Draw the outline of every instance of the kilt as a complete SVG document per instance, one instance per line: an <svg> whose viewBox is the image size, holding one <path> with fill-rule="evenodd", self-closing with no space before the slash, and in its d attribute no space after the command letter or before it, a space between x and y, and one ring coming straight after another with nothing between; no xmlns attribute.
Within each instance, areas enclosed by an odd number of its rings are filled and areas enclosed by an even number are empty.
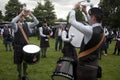
<svg viewBox="0 0 120 80"><path fill-rule="evenodd" d="M14 64L21 64L23 61L23 54L24 56L23 50L23 46L25 45L14 45Z"/></svg>
<svg viewBox="0 0 120 80"><path fill-rule="evenodd" d="M10 44L10 40L9 42L7 38L4 38L3 43L4 44Z"/></svg>
<svg viewBox="0 0 120 80"><path fill-rule="evenodd" d="M77 53L75 47L74 47L70 45L66 45L68 46L64 46L64 48L62 50L63 56L66 57L72 57L70 58L76 59L77 57Z"/></svg>
<svg viewBox="0 0 120 80"><path fill-rule="evenodd" d="M45 48L50 47L49 43L49 39L47 38L41 37L40 46L41 48Z"/></svg>

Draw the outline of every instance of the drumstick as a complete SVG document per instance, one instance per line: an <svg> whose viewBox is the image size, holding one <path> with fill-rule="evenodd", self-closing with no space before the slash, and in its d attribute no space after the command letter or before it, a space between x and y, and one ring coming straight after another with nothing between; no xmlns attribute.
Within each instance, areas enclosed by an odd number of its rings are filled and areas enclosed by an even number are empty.
<svg viewBox="0 0 120 80"><path fill-rule="evenodd" d="M81 5L82 5L93 7L93 4L89 2L91 1L89 0L84 0L79 2L77 2ZM81 3L84 2L87 1L87 3L83 3L83 4Z"/></svg>

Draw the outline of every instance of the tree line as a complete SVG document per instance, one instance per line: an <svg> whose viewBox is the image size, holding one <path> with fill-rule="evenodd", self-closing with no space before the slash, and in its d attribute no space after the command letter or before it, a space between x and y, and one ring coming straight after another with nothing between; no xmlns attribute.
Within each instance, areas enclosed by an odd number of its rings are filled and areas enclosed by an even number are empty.
<svg viewBox="0 0 120 80"><path fill-rule="evenodd" d="M100 0L99 7L103 10L104 14L103 23L102 21L103 25L104 26L110 26L112 28L119 28L120 26L120 0ZM54 6L50 0L44 0L45 2L43 6L41 3L42 2L37 2L38 5L33 9L33 14L37 17L40 22L41 25L42 21L42 20L46 20L50 25L54 24L55 21L67 21L62 19L57 19L56 15L54 11ZM7 4L5 6L5 16L2 15L2 11L0 11L0 22L5 21L11 21L13 17L14 17L20 13L20 12L23 8L25 4L21 4L18 0L9 0Z"/></svg>
<svg viewBox="0 0 120 80"><path fill-rule="evenodd" d="M41 2L37 2L38 5L34 8L32 12L33 12L33 13L37 18L40 22L40 25L44 19L45 20L49 23L47 24L51 24L51 25L57 20L56 15L54 11L54 6L50 0L44 0L45 2L43 5ZM17 0L9 0L7 4L6 3L5 8L6 12L5 10L5 16L2 15L2 11L0 11L0 22L8 21L9 22L23 10L26 4L25 3L23 4L21 3ZM26 16L26 20L30 19L31 18L27 18Z"/></svg>

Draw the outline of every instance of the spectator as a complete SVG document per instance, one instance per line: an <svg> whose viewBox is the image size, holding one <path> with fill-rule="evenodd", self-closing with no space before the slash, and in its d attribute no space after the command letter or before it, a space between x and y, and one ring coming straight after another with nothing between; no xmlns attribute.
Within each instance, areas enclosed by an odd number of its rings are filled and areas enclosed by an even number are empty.
<svg viewBox="0 0 120 80"><path fill-rule="evenodd" d="M12 41L12 36L10 28L8 28L8 24L4 24L4 28L1 30L1 34L3 41L3 42L5 46L6 51L9 51L7 50L11 51L12 49L12 44L11 39Z"/></svg>
<svg viewBox="0 0 120 80"><path fill-rule="evenodd" d="M58 46L59 44L59 51L62 50L62 38L61 37L63 29L63 25L61 24L60 24L56 31L55 36L56 40L55 45L55 51L57 51L58 50Z"/></svg>

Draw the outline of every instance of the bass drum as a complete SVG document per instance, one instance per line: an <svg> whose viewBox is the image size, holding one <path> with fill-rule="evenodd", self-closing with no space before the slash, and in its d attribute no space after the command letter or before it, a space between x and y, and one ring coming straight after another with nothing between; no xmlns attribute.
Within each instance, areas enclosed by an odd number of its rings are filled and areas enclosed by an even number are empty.
<svg viewBox="0 0 120 80"><path fill-rule="evenodd" d="M82 39L83 41L83 35L84 37L83 33L82 33L72 26L71 26L69 30L69 36L73 38L73 41L72 39L71 44L75 47L79 48L81 45Z"/></svg>
<svg viewBox="0 0 120 80"><path fill-rule="evenodd" d="M73 69L74 61L72 58L67 57L63 57L62 59L61 57L57 63L57 65L55 71L52 76L52 80L74 80L73 70L75 69Z"/></svg>
<svg viewBox="0 0 120 80"><path fill-rule="evenodd" d="M40 47L36 45L32 44L27 44L29 45L25 45L23 48L24 56L24 61L29 64L33 64L39 61L40 59Z"/></svg>

